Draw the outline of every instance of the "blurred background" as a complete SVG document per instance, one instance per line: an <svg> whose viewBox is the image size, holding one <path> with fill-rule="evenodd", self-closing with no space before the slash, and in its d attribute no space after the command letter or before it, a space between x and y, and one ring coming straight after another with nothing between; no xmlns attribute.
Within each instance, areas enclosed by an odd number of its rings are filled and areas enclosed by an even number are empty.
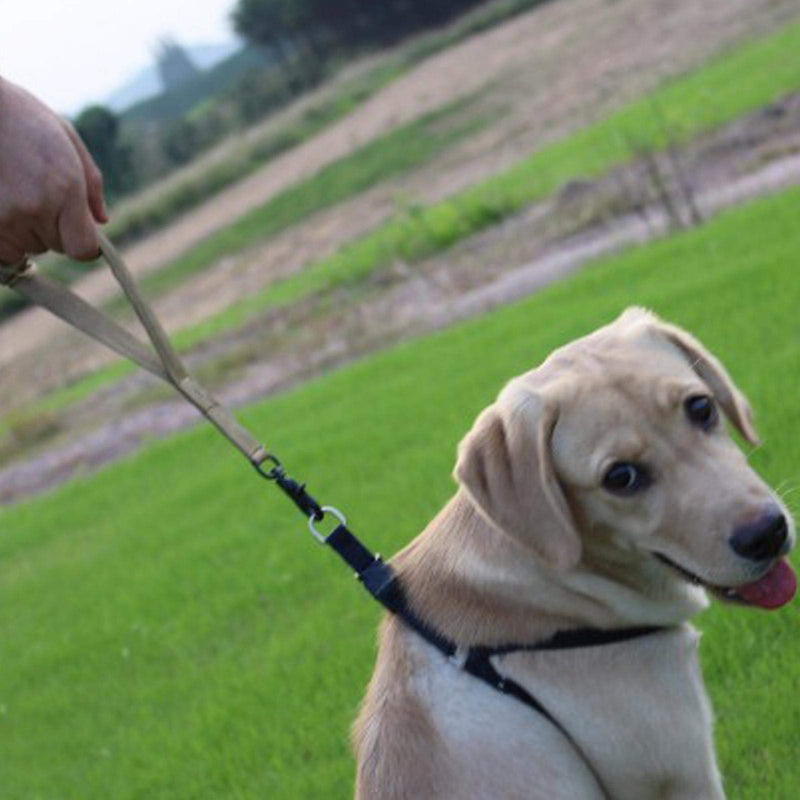
<svg viewBox="0 0 800 800"><path fill-rule="evenodd" d="M329 500L348 503L375 548L391 553L415 535L453 490L449 478L456 442L506 379L540 361L550 349L609 320L630 303L644 304L693 331L720 355L766 422L753 463L791 499L800 478L798 447L783 432L800 422L796 388L800 154L800 3L796 0L475 0L215 0L115 3L30 0L4 8L0 42L1 71L71 119L103 171L112 219L106 227L193 370ZM331 562L296 539L291 513L260 497L241 464L168 389L4 289L0 299L0 717L0 790L3 797L345 797L352 789L346 731L371 665L376 612ZM719 715L718 741L730 797L795 797L800 774L790 749L797 713L779 698L796 687L797 614L791 609L764 619L717 608L703 618L706 673ZM102 262L85 265L49 254L39 266L136 331L132 315ZM764 734L756 708L770 707L771 730Z"/></svg>

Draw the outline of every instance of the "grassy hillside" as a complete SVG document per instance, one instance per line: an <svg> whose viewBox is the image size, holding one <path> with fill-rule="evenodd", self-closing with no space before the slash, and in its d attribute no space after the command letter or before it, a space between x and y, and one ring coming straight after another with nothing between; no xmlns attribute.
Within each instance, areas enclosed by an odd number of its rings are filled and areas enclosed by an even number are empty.
<svg viewBox="0 0 800 800"><path fill-rule="evenodd" d="M173 119L189 112L200 103L206 101L234 86L249 71L265 68L271 62L266 54L251 46L238 50L209 69L199 71L195 76L179 86L144 100L126 109L120 117L125 122L150 123Z"/></svg>
<svg viewBox="0 0 800 800"><path fill-rule="evenodd" d="M348 797L353 784L346 732L372 665L374 627L380 614L332 554L317 547L290 505L252 471L206 426L154 445L136 457L42 499L0 513L0 638L4 650L0 682L0 782L3 798L165 798ZM630 303L644 304L694 332L721 357L753 403L764 444L750 459L771 483L794 489L800 480L800 447L791 432L800 425L795 366L800 339L797 310L800 293L793 257L800 247L799 190L728 212L702 228L602 261L570 280L522 302L432 337L405 344L246 411L243 418L304 478L321 501L337 503L349 516L352 527L380 552L391 553L415 535L451 492L450 470L457 440L506 379L540 361L552 348L607 321ZM717 709L717 738L729 798L792 798L800 784L794 700L800 651L797 603L774 614L717 605L701 618L706 678Z"/></svg>
<svg viewBox="0 0 800 800"><path fill-rule="evenodd" d="M336 75L346 61L328 64L330 91L324 92L296 118L264 135L252 136L253 130L248 131L247 142L226 150L225 157L201 164L158 192L146 191L144 197L132 198L122 214L116 214L111 226L118 240L132 241L151 231L162 227L179 214L193 207L274 157L304 141L349 112L419 62L470 37L548 0L493 0L470 10L448 25L414 37L409 42L372 58L373 64L365 69L356 68L349 77ZM194 120L217 104L234 103L247 120L266 116L273 109L256 89L260 82L262 93L279 95L286 94L286 78L263 67L270 59L247 47L183 86L133 107L125 116L126 121L143 122L172 118L187 111ZM248 72L252 85L245 79L235 92L236 78L243 79ZM239 117L228 108L227 116Z"/></svg>
<svg viewBox="0 0 800 800"><path fill-rule="evenodd" d="M547 196L571 179L604 174L614 165L632 159L634 147L659 150L722 125L800 86L800 60L790 56L800 48L800 22L769 36L723 53L701 68L671 81L589 126L532 154L515 166L433 205L416 207L398 214L370 233L344 246L339 252L237 304L180 338L184 347L236 325L255 311L292 302L305 294L356 280L393 260L413 262L442 250ZM210 259L217 258L221 248L233 253L259 240L264 234L243 221L207 238L179 260L181 272L189 262L195 270L208 267ZM254 220L262 216L269 204L247 215Z"/></svg>
<svg viewBox="0 0 800 800"><path fill-rule="evenodd" d="M240 251L250 243L266 239L321 210L331 207L385 180L420 167L442 151L485 126L488 120L474 114L464 113L475 98L467 98L376 138L351 153L329 164L310 177L301 180L275 195L266 203L243 215L235 222L192 248L184 255L142 281L143 289L152 296L169 290L187 278L212 266L222 257Z"/></svg>

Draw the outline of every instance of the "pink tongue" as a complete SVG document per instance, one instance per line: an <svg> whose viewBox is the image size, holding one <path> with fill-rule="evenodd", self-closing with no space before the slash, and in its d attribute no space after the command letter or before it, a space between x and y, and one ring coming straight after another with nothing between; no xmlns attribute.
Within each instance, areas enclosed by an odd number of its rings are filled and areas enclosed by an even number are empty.
<svg viewBox="0 0 800 800"><path fill-rule="evenodd" d="M768 609L773 609L783 606L793 598L796 588L797 580L794 572L786 560L781 559L776 564L766 575L756 582L737 587L736 592L745 602Z"/></svg>

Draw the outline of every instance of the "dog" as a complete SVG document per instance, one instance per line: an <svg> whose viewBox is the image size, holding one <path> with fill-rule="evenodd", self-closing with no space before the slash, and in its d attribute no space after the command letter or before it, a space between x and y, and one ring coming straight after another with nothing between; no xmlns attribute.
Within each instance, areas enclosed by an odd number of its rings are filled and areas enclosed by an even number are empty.
<svg viewBox="0 0 800 800"><path fill-rule="evenodd" d="M474 799L623 800L723 798L724 793L712 743L712 716L697 660L699 635L687 620L707 606L709 594L740 604L771 609L786 604L795 592L795 575L784 557L795 544L795 526L782 502L753 471L725 428L723 416L749 444L758 443L749 405L718 360L691 335L641 308L630 308L612 323L554 352L541 366L511 380L460 443L454 475L458 491L421 534L389 562L407 611L387 614L381 626L377 663L352 733L357 762L356 797L362 800ZM463 654L483 652L492 681L466 670ZM538 644L588 630L589 642L537 649ZM597 645L591 638L599 632L611 639Z"/></svg>

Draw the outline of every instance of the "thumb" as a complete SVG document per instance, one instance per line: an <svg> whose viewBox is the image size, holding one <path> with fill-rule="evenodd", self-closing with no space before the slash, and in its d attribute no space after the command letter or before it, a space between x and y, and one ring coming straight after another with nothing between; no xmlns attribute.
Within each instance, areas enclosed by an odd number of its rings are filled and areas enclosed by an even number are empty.
<svg viewBox="0 0 800 800"><path fill-rule="evenodd" d="M71 193L61 210L58 221L59 236L65 253L73 259L84 261L94 260L99 255L99 243L94 222L90 214L86 198L82 191L76 191Z"/></svg>

